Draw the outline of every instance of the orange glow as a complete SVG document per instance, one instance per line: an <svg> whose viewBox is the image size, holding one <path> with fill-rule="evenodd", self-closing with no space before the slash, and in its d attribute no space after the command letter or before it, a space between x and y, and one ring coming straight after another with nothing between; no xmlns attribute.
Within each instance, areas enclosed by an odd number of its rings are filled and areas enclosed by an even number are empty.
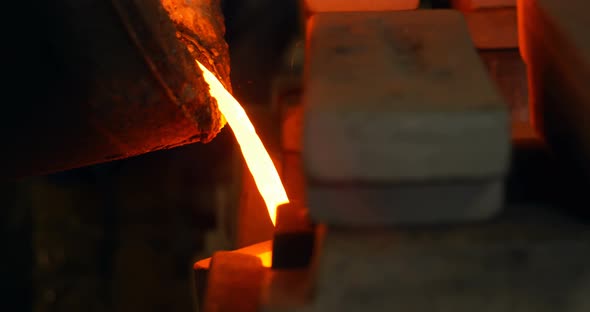
<svg viewBox="0 0 590 312"><path fill-rule="evenodd" d="M275 224L276 218L276 210L278 206L289 202L288 198L277 171L270 157L243 108L232 95L228 92L217 78L205 67L197 61L197 63L203 72L205 81L209 84L210 92L211 96L217 100L219 109L224 116L232 130L238 142L247 165L254 179L256 185L266 204L272 223Z"/></svg>
<svg viewBox="0 0 590 312"><path fill-rule="evenodd" d="M256 244L252 245L233 251L233 252L238 253L250 255L258 257L261 261L262 266L269 269L272 265L272 241L270 240ZM195 270L200 269L209 269L211 262L211 258L207 258L194 263L193 267Z"/></svg>
<svg viewBox="0 0 590 312"><path fill-rule="evenodd" d="M263 268L264 267L269 268L272 266L272 251L268 251L255 255L261 260Z"/></svg>
<svg viewBox="0 0 590 312"><path fill-rule="evenodd" d="M387 11L410 10L417 9L419 5L419 0L372 0L368 1L356 0L305 0L305 7L312 13L339 12L370 11Z"/></svg>
<svg viewBox="0 0 590 312"><path fill-rule="evenodd" d="M265 241L260 243L248 246L234 251L234 252L243 254L252 255L258 257L261 261L263 267L270 268L272 265L272 241L268 240L270 241Z"/></svg>

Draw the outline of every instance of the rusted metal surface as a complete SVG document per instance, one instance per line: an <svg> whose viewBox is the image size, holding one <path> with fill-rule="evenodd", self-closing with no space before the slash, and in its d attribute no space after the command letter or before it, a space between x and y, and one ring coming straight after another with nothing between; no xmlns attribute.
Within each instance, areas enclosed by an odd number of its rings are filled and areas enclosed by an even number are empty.
<svg viewBox="0 0 590 312"><path fill-rule="evenodd" d="M228 47L224 40L225 31L225 27L220 5L220 0L199 0L195 1L175 0L160 0L164 8L168 13L176 27L177 31L176 35L187 47L193 58L197 59L204 64L208 64L211 69L217 76L222 78L222 83L229 89L231 85L229 79L230 68Z"/></svg>
<svg viewBox="0 0 590 312"><path fill-rule="evenodd" d="M91 0L87 1L61 0L41 2L35 14L28 21L36 30L34 38L17 48L25 52L36 51L37 56L22 62L18 69L29 77L30 93L22 94L20 101L12 106L9 114L3 114L4 144L3 178L12 178L73 168L196 142L208 142L214 138L224 123L215 101L208 95L208 87L193 59L198 58L208 66L216 64L215 71L229 89L229 62L227 46L223 39L224 27L218 1L205 0L191 1L195 5L182 9L199 17L195 27L178 30L159 0L107 1ZM180 38L193 37L192 45L188 47Z"/></svg>
<svg viewBox="0 0 590 312"><path fill-rule="evenodd" d="M552 149L563 158L564 165L572 166L572 170L585 171L587 178L590 174L590 94L587 87L590 74L590 40L585 30L590 27L590 23L583 12L587 11L590 7L587 1L572 1L568 2L535 0L537 1L521 1L519 14L521 39L521 53L527 65L532 124Z"/></svg>
<svg viewBox="0 0 590 312"><path fill-rule="evenodd" d="M215 312L235 311L248 312L257 312L260 304L260 293L264 277L265 271L259 258L251 255L231 252L217 252L212 258L208 281L208 286L204 306L204 311Z"/></svg>
<svg viewBox="0 0 590 312"><path fill-rule="evenodd" d="M487 68L490 77L494 82L499 91L509 105L511 114L512 138L513 144L522 145L542 145L542 141L531 125L528 98L528 92L526 66L522 60L517 49L506 49L502 50L479 50L479 54Z"/></svg>
<svg viewBox="0 0 590 312"><path fill-rule="evenodd" d="M277 216L276 227L273 236L272 269L290 269L305 268L309 266L311 262L315 243L315 228L309 219L307 209L300 203L293 202L277 207Z"/></svg>

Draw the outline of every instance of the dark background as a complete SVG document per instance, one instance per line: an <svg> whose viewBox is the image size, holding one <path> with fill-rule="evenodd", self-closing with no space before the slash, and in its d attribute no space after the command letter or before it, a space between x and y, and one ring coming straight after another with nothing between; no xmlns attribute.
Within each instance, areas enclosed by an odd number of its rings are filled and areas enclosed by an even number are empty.
<svg viewBox="0 0 590 312"><path fill-rule="evenodd" d="M194 260L202 256L206 232L216 228L215 211L222 197L232 197L231 188L236 177L235 162L235 145L231 131L226 127L218 137L209 144L195 144L171 150L155 152L134 158L48 175L1 183L0 229L3 237L1 281L3 298L0 311L188 311L192 310L191 283L191 266ZM270 82L284 48L296 35L298 6L296 1L252 0L245 1L223 0L222 5L226 19L227 35L231 55L232 80L235 96L247 107L269 105ZM3 12L9 13L3 20L6 29L4 52L8 52L4 64L5 73L3 119L13 123L28 117L11 114L10 106L25 101L43 102L39 92L55 75L50 68L39 67L43 60L42 49L43 39L36 35L39 17L47 13L46 1L27 3L7 3ZM18 139L18 134L1 131L6 139Z"/></svg>
<svg viewBox="0 0 590 312"><path fill-rule="evenodd" d="M196 144L166 151L160 151L134 158L45 176L5 182L1 186L0 228L2 232L2 277L3 311L190 311L192 307L190 267L193 261L203 255L206 232L217 227L215 215L220 199L233 196L231 188L237 175L233 164L238 159L231 131L227 128L210 144ZM277 71L284 48L298 36L299 25L297 0L224 0L223 5L232 62L232 82L235 96L247 107L269 105L271 79ZM509 200L559 202L561 207L583 207L564 210L578 217L588 212L579 202L587 189L577 169L567 166L557 157L540 147L518 147L515 152L514 162L508 185ZM27 26L26 18L34 18L34 11L42 5L11 3L4 12L13 13L3 21L7 24L6 49L13 54L5 59L5 79L10 80L4 103L14 103L27 98L35 86L30 84L33 68L27 67L27 60L36 57L38 52L26 49L28 40L35 40L35 29ZM51 72L34 73L38 84L51 77ZM432 0L433 6L444 7L446 1ZM11 114L6 107L2 114Z"/></svg>

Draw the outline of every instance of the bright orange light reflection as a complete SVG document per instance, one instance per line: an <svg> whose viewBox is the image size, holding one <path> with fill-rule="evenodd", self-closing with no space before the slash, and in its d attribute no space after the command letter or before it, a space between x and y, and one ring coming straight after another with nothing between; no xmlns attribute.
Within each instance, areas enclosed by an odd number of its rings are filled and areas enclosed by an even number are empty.
<svg viewBox="0 0 590 312"><path fill-rule="evenodd" d="M255 255L261 260L263 267L270 268L272 265L272 251L268 251Z"/></svg>
<svg viewBox="0 0 590 312"><path fill-rule="evenodd" d="M268 268L272 267L272 241L271 240L252 245L233 251L233 252L255 256L259 258L263 267ZM202 260L201 260L194 263L193 267L195 270L202 269L209 269L211 264L211 258L207 258Z"/></svg>
<svg viewBox="0 0 590 312"><path fill-rule="evenodd" d="M205 81L209 84L211 96L217 100L219 109L224 116L232 130L237 140L248 167L254 179L256 185L266 204L271 221L275 224L276 218L276 210L278 206L289 202L287 195L279 176L270 157L243 108L232 95L228 92L217 78L205 67L197 61L197 63L203 72Z"/></svg>

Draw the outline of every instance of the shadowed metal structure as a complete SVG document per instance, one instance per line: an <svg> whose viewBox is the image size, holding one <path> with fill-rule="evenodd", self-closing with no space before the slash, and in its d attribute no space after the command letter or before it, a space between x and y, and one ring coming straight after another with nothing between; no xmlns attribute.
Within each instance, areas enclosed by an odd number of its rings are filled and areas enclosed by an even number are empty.
<svg viewBox="0 0 590 312"><path fill-rule="evenodd" d="M18 83L26 85L25 92L19 92L18 102L10 105L2 116L4 150L3 177L9 179L73 168L196 142L207 142L214 138L225 123L194 61L198 59L218 75L226 87L230 88L228 47L223 38L225 30L219 3L215 0L193 1L185 5L183 1L136 0L132 1L60 0L56 1L43 1L26 14L26 27L35 31L21 44L13 44L17 73L27 79ZM178 19L176 15L185 16L192 12L193 19Z"/></svg>

